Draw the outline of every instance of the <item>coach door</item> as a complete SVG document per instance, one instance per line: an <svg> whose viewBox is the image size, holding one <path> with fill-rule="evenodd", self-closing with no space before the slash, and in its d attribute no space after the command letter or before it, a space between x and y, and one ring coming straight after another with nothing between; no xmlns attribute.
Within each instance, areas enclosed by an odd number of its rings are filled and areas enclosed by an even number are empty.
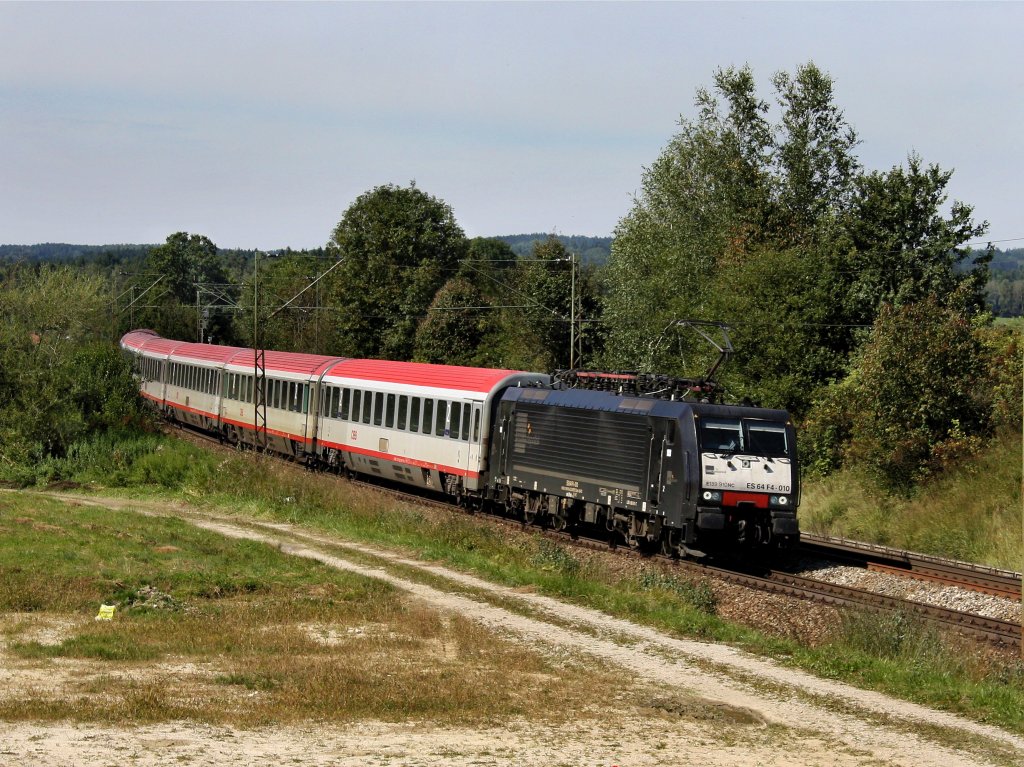
<svg viewBox="0 0 1024 767"><path fill-rule="evenodd" d="M469 409L465 411L465 422L463 426L463 432L468 438L468 462L466 467L469 473L466 479L467 486L474 489L478 487L479 476L484 459L483 453L482 414L482 403L474 401Z"/></svg>

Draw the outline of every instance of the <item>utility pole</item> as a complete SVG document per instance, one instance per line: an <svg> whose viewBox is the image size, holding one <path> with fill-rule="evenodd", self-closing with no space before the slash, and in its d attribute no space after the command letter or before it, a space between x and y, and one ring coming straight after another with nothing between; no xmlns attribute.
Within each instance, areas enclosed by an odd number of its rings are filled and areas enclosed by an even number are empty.
<svg viewBox="0 0 1024 767"><path fill-rule="evenodd" d="M257 448L266 449L268 441L267 432L265 351L260 348L258 332L259 325L258 302L258 265L259 251L255 251L254 256L253 295L253 330L254 376L253 398L254 412L254 426Z"/></svg>
<svg viewBox="0 0 1024 767"><path fill-rule="evenodd" d="M570 369L576 369L576 324L577 320L576 301L576 255L574 252L570 254L571 268L571 295L570 318Z"/></svg>

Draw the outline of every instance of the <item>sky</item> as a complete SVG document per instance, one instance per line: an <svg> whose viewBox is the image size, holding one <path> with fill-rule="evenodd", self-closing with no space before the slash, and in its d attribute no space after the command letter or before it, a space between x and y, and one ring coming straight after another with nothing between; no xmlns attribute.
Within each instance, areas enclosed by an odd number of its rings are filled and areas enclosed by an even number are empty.
<svg viewBox="0 0 1024 767"><path fill-rule="evenodd" d="M0 243L159 243L178 230L205 235L224 248L322 247L355 198L381 184L410 184L446 202L469 237L538 232L610 236L639 193L644 167L652 164L678 129L678 120L694 118L693 96L722 67L750 65L765 98L772 98L771 76L812 61L833 78L836 102L862 139L857 152L866 169L888 170L914 153L953 172L949 196L973 206L999 248L1024 247L1020 192L1024 175L1024 3L770 3L465 2L455 3L0 3Z"/></svg>

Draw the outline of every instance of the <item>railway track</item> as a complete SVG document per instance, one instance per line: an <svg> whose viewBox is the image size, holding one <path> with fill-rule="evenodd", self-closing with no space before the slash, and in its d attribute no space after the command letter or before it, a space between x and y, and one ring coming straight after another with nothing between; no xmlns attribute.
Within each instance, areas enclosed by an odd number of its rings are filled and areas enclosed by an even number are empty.
<svg viewBox="0 0 1024 767"><path fill-rule="evenodd" d="M821 557L830 561L840 561L871 570L891 573L924 581L954 586L996 596L1017 600L1021 598L1022 592L1021 574L1014 572L961 561L950 560L923 554L841 538L802 533L800 552L806 556Z"/></svg>
<svg viewBox="0 0 1024 767"><path fill-rule="evenodd" d="M908 600L775 570L757 573L663 556L643 554L633 549L622 547L615 550L625 556L656 558L698 575L710 576L745 587L841 607L861 609L877 612L899 612L920 617L945 629L1002 647L1021 648L1022 624ZM802 537L800 552L806 555L922 579L941 582L1019 599L1021 586L1020 574L843 539L808 534ZM541 535L575 546L605 551L610 548L606 541L574 537L569 532L525 525L520 521L497 515L484 515L497 523L521 529L527 528ZM411 502L454 510L458 508L449 501L429 498L375 482L353 479L353 483ZM234 448L222 444L214 437L186 427L173 433L185 433L204 442L234 452Z"/></svg>

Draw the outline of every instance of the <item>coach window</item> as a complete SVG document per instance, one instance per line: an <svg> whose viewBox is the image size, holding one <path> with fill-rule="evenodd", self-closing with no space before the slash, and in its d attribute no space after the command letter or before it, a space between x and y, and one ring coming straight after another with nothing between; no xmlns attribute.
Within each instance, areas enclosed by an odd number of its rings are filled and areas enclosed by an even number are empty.
<svg viewBox="0 0 1024 767"><path fill-rule="evenodd" d="M363 390L363 403L362 422L368 424L371 422L372 412L373 392Z"/></svg>
<svg viewBox="0 0 1024 767"><path fill-rule="evenodd" d="M378 391L375 395L374 408L374 418L373 422L375 426L380 426L383 420L384 400L384 395Z"/></svg>
<svg viewBox="0 0 1024 767"><path fill-rule="evenodd" d="M252 403L254 402L255 380L253 375L249 375L245 377L247 382L246 390L246 402Z"/></svg>
<svg viewBox="0 0 1024 767"><path fill-rule="evenodd" d="M302 385L302 414L308 414L309 411L310 386L307 382Z"/></svg>
<svg viewBox="0 0 1024 767"><path fill-rule="evenodd" d="M408 400L409 399L407 395L400 395L398 403L397 426L398 430L405 430L407 422Z"/></svg>
<svg viewBox="0 0 1024 767"><path fill-rule="evenodd" d="M438 436L444 436L447 417L448 402L446 400L438 399L437 402L437 408L435 422L435 434Z"/></svg>
<svg viewBox="0 0 1024 767"><path fill-rule="evenodd" d="M396 395L390 393L386 395L386 401L385 424L386 428L394 428L396 405Z"/></svg>
<svg viewBox="0 0 1024 767"><path fill-rule="evenodd" d="M420 420L420 403L421 401L419 397L411 397L409 424L410 431L414 432L419 432Z"/></svg>
<svg viewBox="0 0 1024 767"><path fill-rule="evenodd" d="M461 438L464 442L469 440L470 426L470 416L471 406L468 402L463 405L463 415L461 433Z"/></svg>
<svg viewBox="0 0 1024 767"><path fill-rule="evenodd" d="M456 402L451 402L451 412L449 436L454 439L459 439L460 434L461 414L461 408L460 404Z"/></svg>
<svg viewBox="0 0 1024 767"><path fill-rule="evenodd" d="M473 431L472 441L475 443L479 442L480 436L480 423L481 411L479 406L474 408Z"/></svg>
<svg viewBox="0 0 1024 767"><path fill-rule="evenodd" d="M350 401L352 402L353 412L358 410L359 403L358 398L358 391L354 392L354 393L347 387L342 390L342 394L340 418L344 420L349 420L349 411ZM354 395L355 399L351 399Z"/></svg>
<svg viewBox="0 0 1024 767"><path fill-rule="evenodd" d="M355 422L359 421L361 408L361 397L362 393L361 390L353 390L352 399L352 409L351 420Z"/></svg>
<svg viewBox="0 0 1024 767"><path fill-rule="evenodd" d="M422 433L426 435L431 434L433 427L433 416L434 400L425 398L424 401L422 427Z"/></svg>

